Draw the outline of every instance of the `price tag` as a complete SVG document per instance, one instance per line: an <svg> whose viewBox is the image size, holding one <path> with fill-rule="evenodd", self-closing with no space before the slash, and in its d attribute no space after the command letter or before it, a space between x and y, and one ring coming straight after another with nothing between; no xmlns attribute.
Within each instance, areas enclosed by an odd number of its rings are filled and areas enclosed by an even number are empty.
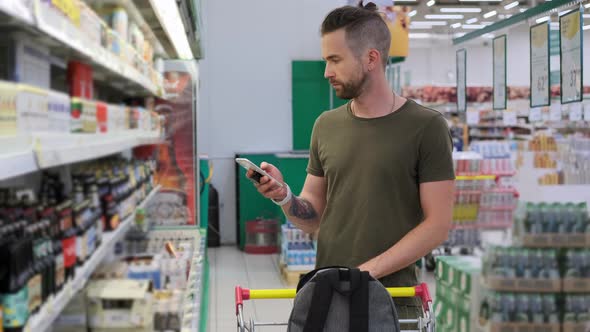
<svg viewBox="0 0 590 332"><path fill-rule="evenodd" d="M573 103L575 104L571 104L569 108L569 120L572 121L581 121L582 119L582 104L580 103Z"/></svg>
<svg viewBox="0 0 590 332"><path fill-rule="evenodd" d="M590 103L584 105L584 118L586 121L590 121Z"/></svg>
<svg viewBox="0 0 590 332"><path fill-rule="evenodd" d="M529 121L532 122L538 122L542 120L542 113L541 108L537 107L533 108L531 108L529 112Z"/></svg>
<svg viewBox="0 0 590 332"><path fill-rule="evenodd" d="M480 115L479 111L469 111L467 112L466 113L466 120L468 125L474 125L479 123L480 121Z"/></svg>
<svg viewBox="0 0 590 332"><path fill-rule="evenodd" d="M517 116L516 112L512 111L504 111L503 114L503 121L504 125L509 126L513 126L517 125Z"/></svg>
<svg viewBox="0 0 590 332"><path fill-rule="evenodd" d="M549 120L552 121L560 121L562 120L561 109L561 104L552 104L550 110L550 116Z"/></svg>

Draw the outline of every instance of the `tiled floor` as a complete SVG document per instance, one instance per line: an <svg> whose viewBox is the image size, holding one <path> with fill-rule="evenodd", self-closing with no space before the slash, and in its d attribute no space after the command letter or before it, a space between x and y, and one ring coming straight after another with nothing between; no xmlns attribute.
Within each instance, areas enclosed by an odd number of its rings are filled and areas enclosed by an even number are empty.
<svg viewBox="0 0 590 332"><path fill-rule="evenodd" d="M251 255L241 252L234 245L217 248L209 248L210 276L210 293L208 327L208 332L236 332L236 320L234 298L234 287L238 285L249 288L283 288L287 287L281 280L278 264L278 255ZM252 318L260 322L287 322L293 302L292 300L257 300L255 301L246 301L244 305L245 319ZM431 294L435 295L434 280L432 273L427 273L423 279L428 283ZM258 332L286 331L286 327L263 327L255 329Z"/></svg>

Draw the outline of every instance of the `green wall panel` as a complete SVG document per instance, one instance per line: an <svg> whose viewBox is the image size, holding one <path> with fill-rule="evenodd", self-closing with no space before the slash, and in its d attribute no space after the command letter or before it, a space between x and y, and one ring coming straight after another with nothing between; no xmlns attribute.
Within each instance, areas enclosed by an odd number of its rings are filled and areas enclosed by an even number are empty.
<svg viewBox="0 0 590 332"><path fill-rule="evenodd" d="M200 196L200 202L199 200L200 208L199 214L200 220L200 227L206 229L208 228L208 214L209 208L208 210L209 198L209 184L205 183ZM207 179L209 172L209 160L204 158L200 158L199 163L200 161L199 167L204 179ZM201 188L201 177L199 177L199 188Z"/></svg>

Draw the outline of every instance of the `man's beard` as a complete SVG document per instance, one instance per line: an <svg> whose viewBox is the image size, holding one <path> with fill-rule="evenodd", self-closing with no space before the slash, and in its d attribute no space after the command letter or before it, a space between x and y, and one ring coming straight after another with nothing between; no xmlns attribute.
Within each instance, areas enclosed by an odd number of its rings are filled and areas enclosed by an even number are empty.
<svg viewBox="0 0 590 332"><path fill-rule="evenodd" d="M365 87L368 76L366 73L362 73L361 79L354 81L350 81L346 83L341 83L341 91L335 90L337 97L344 99L352 99L360 96L363 91Z"/></svg>

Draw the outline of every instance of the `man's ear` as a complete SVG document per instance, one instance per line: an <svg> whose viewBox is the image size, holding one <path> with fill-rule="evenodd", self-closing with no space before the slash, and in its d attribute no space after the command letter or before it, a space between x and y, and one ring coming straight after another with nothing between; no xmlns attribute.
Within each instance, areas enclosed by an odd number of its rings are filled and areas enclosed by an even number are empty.
<svg viewBox="0 0 590 332"><path fill-rule="evenodd" d="M381 59L379 51L373 48L372 47L369 51L368 56L368 71L372 71L381 66Z"/></svg>

